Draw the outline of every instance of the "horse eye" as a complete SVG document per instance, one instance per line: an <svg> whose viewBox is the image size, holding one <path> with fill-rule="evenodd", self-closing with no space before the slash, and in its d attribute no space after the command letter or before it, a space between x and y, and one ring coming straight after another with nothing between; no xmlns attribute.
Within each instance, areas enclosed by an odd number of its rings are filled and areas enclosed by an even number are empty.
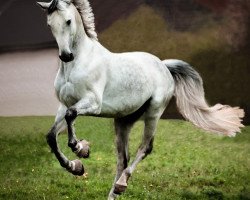
<svg viewBox="0 0 250 200"><path fill-rule="evenodd" d="M68 26L69 25L71 24L71 20L67 20L66 22Z"/></svg>

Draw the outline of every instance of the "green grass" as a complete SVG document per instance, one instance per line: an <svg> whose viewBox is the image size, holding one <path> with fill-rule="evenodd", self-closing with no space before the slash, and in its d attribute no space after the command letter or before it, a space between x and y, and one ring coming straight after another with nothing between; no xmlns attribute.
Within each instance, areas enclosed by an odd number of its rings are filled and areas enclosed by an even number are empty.
<svg viewBox="0 0 250 200"><path fill-rule="evenodd" d="M206 133L194 127L190 123L176 120L162 120L159 124L153 153L139 164L131 179L127 191L118 199L151 199L159 200L172 199L250 199L250 127L245 127L242 132L234 138L226 138ZM53 154L51 154L45 140L46 133L53 122L53 117L23 117L21 118L0 118L0 186L0 199L9 200L35 200L89 199L106 199L114 177L116 162L114 141L113 124L111 119L106 119L87 117L78 119L76 125L77 134L79 138L84 138L91 142L91 157L83 161L88 177L75 177L62 169ZM130 143L132 158L140 141L143 123L139 122L134 127L131 134ZM60 146L63 152L72 160L76 158L67 146L67 135L62 133L59 137Z"/></svg>

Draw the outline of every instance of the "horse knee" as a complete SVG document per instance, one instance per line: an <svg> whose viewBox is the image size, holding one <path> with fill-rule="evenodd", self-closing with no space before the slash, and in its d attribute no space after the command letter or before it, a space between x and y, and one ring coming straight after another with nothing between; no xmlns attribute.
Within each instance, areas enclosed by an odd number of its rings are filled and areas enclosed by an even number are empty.
<svg viewBox="0 0 250 200"><path fill-rule="evenodd" d="M74 108L70 108L66 111L65 118L66 122L69 123L73 121L77 116L77 110Z"/></svg>

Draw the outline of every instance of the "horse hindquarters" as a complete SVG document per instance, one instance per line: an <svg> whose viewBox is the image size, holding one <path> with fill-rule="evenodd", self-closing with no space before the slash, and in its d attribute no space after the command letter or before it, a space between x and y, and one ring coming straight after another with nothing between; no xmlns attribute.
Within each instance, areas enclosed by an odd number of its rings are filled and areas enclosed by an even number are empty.
<svg viewBox="0 0 250 200"><path fill-rule="evenodd" d="M224 135L229 136L235 136L236 132L240 132L240 127L244 127L241 122L245 112L237 107L232 107L225 105L217 104L213 107L209 107L205 99L202 79L198 73L188 64L182 61L178 60L164 60L163 62L167 67L170 71L175 81L176 85L174 94L176 97L177 106L180 112L186 119L190 121L195 125L205 130Z"/></svg>

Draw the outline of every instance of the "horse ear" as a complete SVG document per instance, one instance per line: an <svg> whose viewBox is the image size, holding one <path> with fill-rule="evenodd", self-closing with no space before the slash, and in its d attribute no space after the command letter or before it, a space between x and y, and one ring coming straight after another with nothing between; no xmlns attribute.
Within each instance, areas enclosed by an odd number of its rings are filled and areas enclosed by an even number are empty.
<svg viewBox="0 0 250 200"><path fill-rule="evenodd" d="M71 4L72 2L72 0L64 0L67 4Z"/></svg>
<svg viewBox="0 0 250 200"><path fill-rule="evenodd" d="M50 4L51 3L43 2L36 2L38 6L39 5L43 10L47 10L49 8Z"/></svg>

